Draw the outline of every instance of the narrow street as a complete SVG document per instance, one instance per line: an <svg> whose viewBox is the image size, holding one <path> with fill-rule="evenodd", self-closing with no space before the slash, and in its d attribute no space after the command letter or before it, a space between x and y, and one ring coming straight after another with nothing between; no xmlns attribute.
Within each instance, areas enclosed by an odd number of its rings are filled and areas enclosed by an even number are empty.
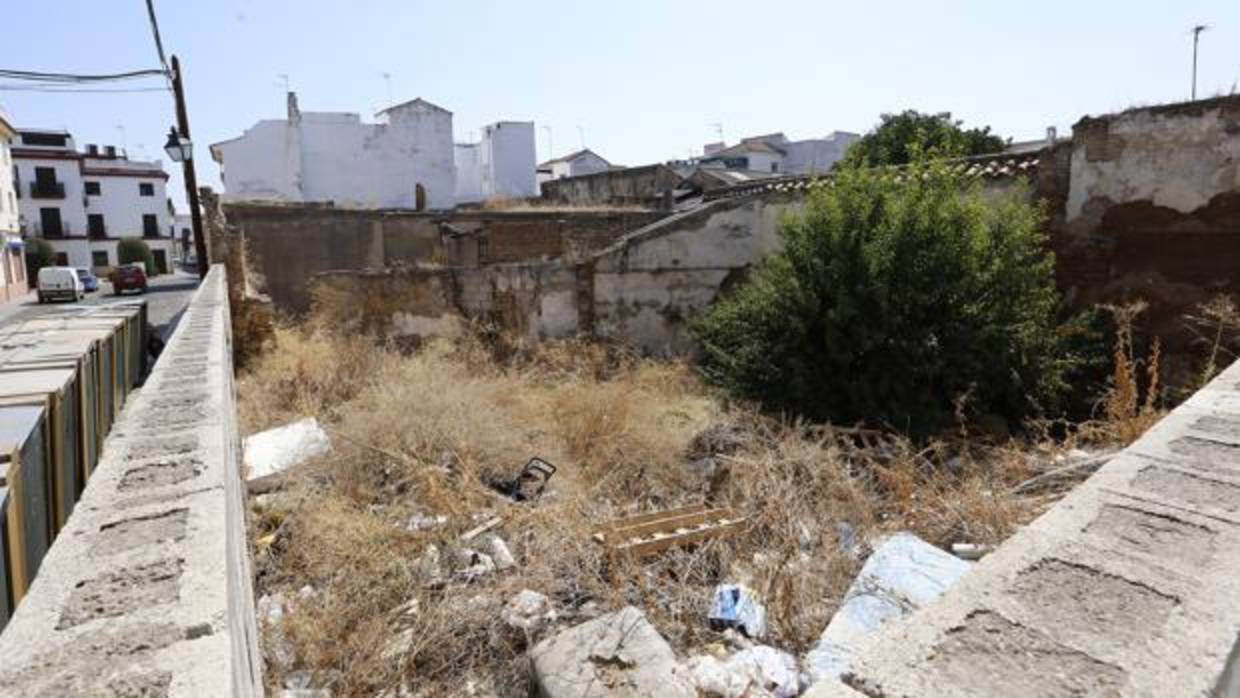
<svg viewBox="0 0 1240 698"><path fill-rule="evenodd" d="M161 337L166 339L170 335L198 284L198 276L178 269L173 272L149 280L147 294L140 296L131 292L119 297L113 294L112 287L108 281L101 279L99 290L88 294L86 298L80 305L106 305L122 298L142 297L147 301L149 320ZM39 304L33 291L23 300L0 306L0 327L36 317L53 309L65 307L68 303Z"/></svg>

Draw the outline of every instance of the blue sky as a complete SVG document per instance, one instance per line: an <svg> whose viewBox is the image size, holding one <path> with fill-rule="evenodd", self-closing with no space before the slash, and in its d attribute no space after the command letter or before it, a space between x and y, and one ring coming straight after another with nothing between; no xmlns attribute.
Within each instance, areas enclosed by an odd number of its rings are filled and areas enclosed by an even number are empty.
<svg viewBox="0 0 1240 698"><path fill-rule="evenodd" d="M557 155L585 144L617 163L640 164L685 156L715 138L717 122L729 143L744 135L781 130L794 139L872 127L880 113L908 108L951 112L969 125L989 124L1003 136L1038 138L1050 124L1064 131L1082 115L1188 98L1192 24L1214 25L1202 38L1198 94L1228 93L1240 79L1240 1L1169 0L1000 2L991 0L878 2L685 0L561 1L438 0L157 0L164 44L184 61L200 181L218 186L218 172L204 145L238 135L257 120L284 114L284 73L304 110L361 112L365 118L388 101L387 72L395 102L420 96L453 111L457 140L465 140L483 124L502 119L536 120L540 160L549 152L543 126L550 126ZM142 0L64 0L45 2L6 1L0 67L43 71L110 72L157 66ZM83 142L114 143L127 145L132 156L161 157L163 140L173 117L171 98L165 92L67 95L0 90L0 102L19 126L68 128Z"/></svg>

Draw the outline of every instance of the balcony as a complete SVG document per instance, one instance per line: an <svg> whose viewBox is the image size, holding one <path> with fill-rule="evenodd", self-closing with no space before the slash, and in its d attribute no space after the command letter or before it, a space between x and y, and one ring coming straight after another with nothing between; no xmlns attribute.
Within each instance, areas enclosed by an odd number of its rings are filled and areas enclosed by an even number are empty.
<svg viewBox="0 0 1240 698"><path fill-rule="evenodd" d="M65 198L65 187L63 182L44 182L34 181L30 183L30 192L31 198L38 199L61 199Z"/></svg>
<svg viewBox="0 0 1240 698"><path fill-rule="evenodd" d="M58 225L48 225L46 226L39 222L27 225L23 230L23 236L40 237L51 240L58 239L72 238L71 227L68 223L62 222Z"/></svg>

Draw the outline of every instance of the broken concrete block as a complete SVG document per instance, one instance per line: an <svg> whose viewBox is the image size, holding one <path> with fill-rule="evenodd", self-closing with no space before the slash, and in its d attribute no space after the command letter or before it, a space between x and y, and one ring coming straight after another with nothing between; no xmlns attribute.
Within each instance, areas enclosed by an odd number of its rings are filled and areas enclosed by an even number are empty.
<svg viewBox="0 0 1240 698"><path fill-rule="evenodd" d="M525 589L509 600L500 616L508 626L528 631L533 631L551 623L556 619L557 615L548 597L542 594L531 590Z"/></svg>
<svg viewBox="0 0 1240 698"><path fill-rule="evenodd" d="M489 554L495 565L498 570L506 570L516 566L516 561L505 541L497 535L493 534L489 534L485 539L485 544Z"/></svg>
<svg viewBox="0 0 1240 698"><path fill-rule="evenodd" d="M899 533L887 539L868 559L848 590L839 609L805 659L810 675L815 682L827 679L836 679L851 668L851 663L862 643L883 624L909 614L936 599L970 569L971 564L925 542L913 534Z"/></svg>
<svg viewBox="0 0 1240 698"><path fill-rule="evenodd" d="M697 694L691 679L677 661L672 649L638 609L631 606L568 629L537 644L530 652L534 684L543 698L584 698L588 696L611 696L619 698L695 698Z"/></svg>
<svg viewBox="0 0 1240 698"><path fill-rule="evenodd" d="M310 458L327 453L330 449L330 439L315 419L311 417L245 437L243 445L243 458L248 480L254 480L281 472Z"/></svg>

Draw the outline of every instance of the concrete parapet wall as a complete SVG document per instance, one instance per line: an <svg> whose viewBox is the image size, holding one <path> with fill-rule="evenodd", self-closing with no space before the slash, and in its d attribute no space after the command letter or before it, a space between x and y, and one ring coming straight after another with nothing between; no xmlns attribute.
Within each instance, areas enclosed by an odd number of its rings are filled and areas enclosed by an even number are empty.
<svg viewBox="0 0 1240 698"><path fill-rule="evenodd" d="M1062 501L983 560L935 604L886 629L864 651L847 683L866 696L1067 696L1071 695L1174 696L1238 695L1236 663L1240 647L1240 417L1240 361L1145 434Z"/></svg>
<svg viewBox="0 0 1240 698"><path fill-rule="evenodd" d="M104 446L102 457L67 525L43 562L40 573L0 640L0 695L141 695L147 696L262 695L261 668L244 525L244 499L238 468L239 447L235 413L229 316L224 267L216 265L200 287L144 387L132 397Z"/></svg>

